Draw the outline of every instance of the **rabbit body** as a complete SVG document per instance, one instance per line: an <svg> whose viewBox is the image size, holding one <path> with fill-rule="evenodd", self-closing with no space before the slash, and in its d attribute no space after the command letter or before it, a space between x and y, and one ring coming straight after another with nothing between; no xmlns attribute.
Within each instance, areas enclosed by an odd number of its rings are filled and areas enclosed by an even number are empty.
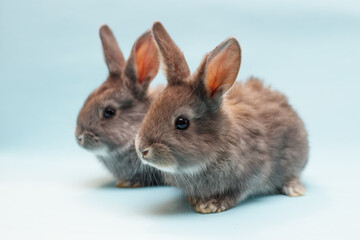
<svg viewBox="0 0 360 240"><path fill-rule="evenodd" d="M253 78L244 83L236 83L232 89L228 92L221 110L221 119L216 120L220 129L208 129L210 138L215 140L204 141L190 149L194 151L203 150L201 154L195 154L209 157L207 161L197 173L190 172L165 173L165 179L168 184L182 188L193 202L202 202L215 197L226 198L230 203L223 205L219 205L220 209L236 203L252 195L271 194L281 191L285 193L289 184L297 183L299 177L308 160L308 148L307 133L301 120L289 104L284 95L263 86L263 82Z"/></svg>
<svg viewBox="0 0 360 240"><path fill-rule="evenodd" d="M153 27L153 34L162 55L169 84L151 106L142 123L141 128L136 138L136 149L143 162L161 170L167 183L183 189L198 212L203 213L221 212L232 207L237 203L253 195L270 194L280 191L290 196L299 196L304 194L305 190L299 179L300 175L308 160L308 144L307 133L302 121L290 105L284 95L265 86L259 80L252 78L243 83L235 82L241 59L241 49L236 39L230 38L221 44L213 51L205 56L197 71L191 76L184 57L161 24L157 22Z"/></svg>

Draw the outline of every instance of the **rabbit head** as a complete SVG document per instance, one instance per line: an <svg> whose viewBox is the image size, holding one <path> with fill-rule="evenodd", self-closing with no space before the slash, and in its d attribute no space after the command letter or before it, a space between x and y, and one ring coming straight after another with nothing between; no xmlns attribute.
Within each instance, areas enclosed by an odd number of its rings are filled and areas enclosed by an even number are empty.
<svg viewBox="0 0 360 240"><path fill-rule="evenodd" d="M231 88L235 81L240 67L241 59L241 50L238 42L234 37L229 38L216 47L213 51L206 55L195 73L191 75L190 71L183 54L170 37L161 23L155 22L152 28L153 35L163 63L168 85L151 106L142 124L135 143L138 154L144 163L155 167L163 171L172 173L185 172L197 172L216 159L216 154L226 154L226 151L222 151L221 141L228 126L224 126L225 117L223 113L222 104L224 94Z"/></svg>
<svg viewBox="0 0 360 240"><path fill-rule="evenodd" d="M147 31L138 38L133 46L129 59L125 61L112 32L108 26L105 25L100 28L100 36L102 44L105 61L109 71L109 75L107 79L102 85L89 95L82 108L78 116L75 134L77 142L81 147L99 154L111 151L124 149L132 143L144 116L150 104L147 92L151 80L156 76L159 66L159 62L157 50L150 31Z"/></svg>

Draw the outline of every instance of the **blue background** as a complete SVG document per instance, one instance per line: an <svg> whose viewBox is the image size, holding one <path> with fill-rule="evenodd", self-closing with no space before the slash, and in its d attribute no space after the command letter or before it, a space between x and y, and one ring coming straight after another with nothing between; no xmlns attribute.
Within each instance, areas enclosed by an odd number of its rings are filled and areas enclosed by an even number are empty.
<svg viewBox="0 0 360 240"><path fill-rule="evenodd" d="M17 1L1 0L0 5L0 238L86 239L132 237L163 238L196 238L204 236L209 239L223 237L240 239L272 239L337 238L352 239L359 238L358 226L360 210L357 200L360 196L358 187L360 161L359 144L360 126L359 62L360 50L360 3L354 0L314 1L257 0L253 1L210 0L204 1L66 1ZM155 20L160 20L183 51L191 69L195 70L204 54L229 36L236 36L242 47L242 64L238 78L239 82L253 75L262 79L276 89L284 92L304 120L310 135L311 157L303 178L308 191L306 197L290 198L283 196L269 196L250 200L229 211L219 214L197 215L187 203L181 191L168 187L144 189L115 189L110 175L94 157L78 147L73 136L77 114L88 94L106 79L107 69L104 63L98 31L100 26L105 23L111 27L124 54L128 56L132 45L137 37L152 25ZM164 74L160 72L152 84L165 83Z"/></svg>

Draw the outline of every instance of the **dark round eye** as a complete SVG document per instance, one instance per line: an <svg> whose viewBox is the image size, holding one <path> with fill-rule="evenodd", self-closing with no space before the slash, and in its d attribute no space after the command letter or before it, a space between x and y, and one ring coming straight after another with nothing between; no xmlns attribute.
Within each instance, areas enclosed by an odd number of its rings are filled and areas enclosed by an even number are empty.
<svg viewBox="0 0 360 240"><path fill-rule="evenodd" d="M115 116L116 112L116 110L112 108L109 107L105 109L103 113L103 117L106 118L111 118Z"/></svg>
<svg viewBox="0 0 360 240"><path fill-rule="evenodd" d="M189 124L189 120L185 118L180 116L180 117L177 118L175 122L176 128L182 130L184 130L188 128Z"/></svg>

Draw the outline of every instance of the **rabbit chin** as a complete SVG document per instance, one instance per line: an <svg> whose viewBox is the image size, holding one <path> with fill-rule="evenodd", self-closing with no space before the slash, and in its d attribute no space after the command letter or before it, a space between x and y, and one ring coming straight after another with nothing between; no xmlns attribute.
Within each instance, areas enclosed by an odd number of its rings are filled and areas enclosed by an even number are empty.
<svg viewBox="0 0 360 240"><path fill-rule="evenodd" d="M192 165L184 166L179 166L175 164L171 165L158 165L140 158L143 164L148 165L152 167L156 168L161 171L168 173L174 174L189 175L194 175L199 173L205 170L206 166L203 164Z"/></svg>
<svg viewBox="0 0 360 240"><path fill-rule="evenodd" d="M107 146L103 145L101 146L100 146L96 148L90 149L86 149L97 156L105 156L109 155L109 150Z"/></svg>
<svg viewBox="0 0 360 240"><path fill-rule="evenodd" d="M171 173L173 174L178 172L177 166L175 165L161 165L155 164L143 159L144 158L140 158L142 163L145 165L148 165L157 169L164 172Z"/></svg>

